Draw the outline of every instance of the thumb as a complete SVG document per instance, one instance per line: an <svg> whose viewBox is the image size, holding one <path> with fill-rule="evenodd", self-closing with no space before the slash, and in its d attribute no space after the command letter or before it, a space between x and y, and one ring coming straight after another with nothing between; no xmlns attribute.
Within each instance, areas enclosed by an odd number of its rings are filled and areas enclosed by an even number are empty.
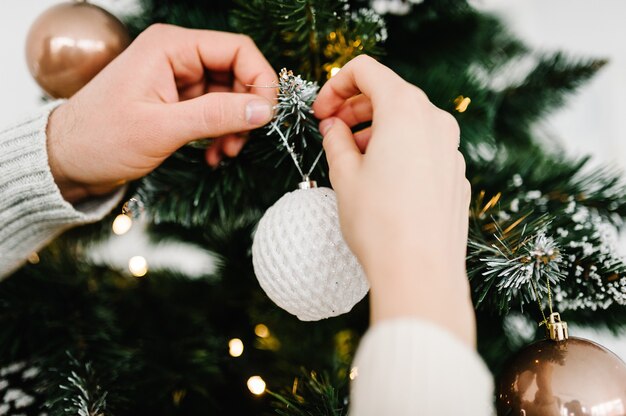
<svg viewBox="0 0 626 416"><path fill-rule="evenodd" d="M174 145L178 147L183 145L190 141L203 138L211 138L248 131L262 126L269 122L273 115L273 107L270 101L258 95L246 93L213 92L192 99L170 104L164 104L163 113L160 119L162 123L161 129L165 137L175 141Z"/></svg>
<svg viewBox="0 0 626 416"><path fill-rule="evenodd" d="M350 179L358 168L362 159L362 155L357 145L350 129L343 120L335 117L323 120L320 124L320 131L324 137L323 144L329 166L329 171L331 182L335 188L342 187L342 183Z"/></svg>

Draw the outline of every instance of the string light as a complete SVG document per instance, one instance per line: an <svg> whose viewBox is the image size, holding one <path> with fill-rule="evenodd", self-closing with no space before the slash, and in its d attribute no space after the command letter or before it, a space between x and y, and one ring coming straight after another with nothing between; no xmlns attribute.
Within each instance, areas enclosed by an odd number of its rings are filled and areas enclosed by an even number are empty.
<svg viewBox="0 0 626 416"><path fill-rule="evenodd" d="M266 384L264 380L259 376L253 376L249 378L247 382L247 386L251 393L258 396L264 394L266 390Z"/></svg>
<svg viewBox="0 0 626 416"><path fill-rule="evenodd" d="M229 354L233 357L238 357L242 355L244 349L244 345L241 339L235 338L234 338L229 341L228 346L229 344Z"/></svg>
<svg viewBox="0 0 626 416"><path fill-rule="evenodd" d="M113 222L112 227L113 232L117 235L122 235L128 232L132 226L132 221L131 217L125 214L119 214Z"/></svg>
<svg viewBox="0 0 626 416"><path fill-rule="evenodd" d="M353 367L350 371L349 376L350 380L355 380L358 376L358 367Z"/></svg>
<svg viewBox="0 0 626 416"><path fill-rule="evenodd" d="M141 277L147 275L148 267L147 262L145 258L141 256L135 256L130 259L128 264L129 270L133 276L137 277Z"/></svg>
<svg viewBox="0 0 626 416"><path fill-rule="evenodd" d="M36 252L33 252L28 256L27 261L31 264L37 264L40 262L40 258Z"/></svg>
<svg viewBox="0 0 626 416"><path fill-rule="evenodd" d="M329 62L323 65L323 68L326 72L329 79L338 73L341 67L363 51L364 47L362 40L358 37L353 40L351 40L345 36L343 32L339 31L333 31L328 34L327 39L329 41L324 52L325 56L329 58Z"/></svg>
<svg viewBox="0 0 626 416"><path fill-rule="evenodd" d="M175 406L179 406L181 402L184 398L186 395L186 390L176 390L172 392L172 400Z"/></svg>
<svg viewBox="0 0 626 416"><path fill-rule="evenodd" d="M346 28L338 28L327 34L327 42L323 52L327 62L322 66L329 79L335 75L339 69L355 57L363 53L378 54L380 43L386 41L388 34L384 19L379 15L371 10L362 9L352 14L351 19L356 25L367 29L362 32L370 32L356 35Z"/></svg>
<svg viewBox="0 0 626 416"><path fill-rule="evenodd" d="M268 327L266 325L262 324L257 324L255 327L254 331L257 336L261 338L266 338L270 336L270 332Z"/></svg>
<svg viewBox="0 0 626 416"><path fill-rule="evenodd" d="M471 100L469 97L465 97L461 95L457 96L454 101L456 111L462 113L466 111L468 107L471 102Z"/></svg>

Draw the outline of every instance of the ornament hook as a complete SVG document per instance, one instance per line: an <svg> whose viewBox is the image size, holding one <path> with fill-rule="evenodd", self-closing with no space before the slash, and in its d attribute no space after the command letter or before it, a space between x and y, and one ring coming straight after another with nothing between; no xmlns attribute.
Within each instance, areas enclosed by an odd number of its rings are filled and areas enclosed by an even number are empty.
<svg viewBox="0 0 626 416"><path fill-rule="evenodd" d="M317 183L315 180L311 180L308 175L304 175L303 177L303 181L298 184L298 188L301 189L308 189L317 188Z"/></svg>
<svg viewBox="0 0 626 416"><path fill-rule="evenodd" d="M561 320L559 312L554 312L550 314L547 324L546 322L546 328L550 339L557 342L567 340L568 338L568 327L567 322Z"/></svg>

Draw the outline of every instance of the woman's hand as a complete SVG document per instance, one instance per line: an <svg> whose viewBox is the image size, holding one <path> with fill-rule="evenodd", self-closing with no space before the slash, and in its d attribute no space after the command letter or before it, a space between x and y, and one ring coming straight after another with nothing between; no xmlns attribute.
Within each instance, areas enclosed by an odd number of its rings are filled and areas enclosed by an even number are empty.
<svg viewBox="0 0 626 416"><path fill-rule="evenodd" d="M243 139L238 134L261 126L271 120L275 89L249 87L275 84L277 75L250 38L242 35L211 31L186 29L165 25L154 25L145 31L118 57L81 90L52 113L48 127L48 154L52 173L65 199L74 202L91 195L107 194L126 181L141 177L153 170L167 157L189 141L210 137L218 139L206 152L207 162L215 167L223 154L234 157L243 145Z"/></svg>
<svg viewBox="0 0 626 416"><path fill-rule="evenodd" d="M471 345L475 343L475 321L465 269L470 186L465 176L464 158L458 150L460 130L453 116L434 106L420 89L406 82L391 70L367 56L360 56L350 62L322 88L314 105L315 115L323 120L320 125L330 169L330 179L337 193L341 226L345 239L363 266L371 285L372 321L398 317L413 316L433 321L445 327ZM372 120L371 127L353 134L350 127Z"/></svg>

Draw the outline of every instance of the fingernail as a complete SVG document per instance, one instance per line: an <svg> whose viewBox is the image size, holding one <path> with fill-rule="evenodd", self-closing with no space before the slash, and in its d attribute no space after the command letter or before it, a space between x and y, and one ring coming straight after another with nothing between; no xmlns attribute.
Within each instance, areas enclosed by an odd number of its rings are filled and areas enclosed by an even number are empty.
<svg viewBox="0 0 626 416"><path fill-rule="evenodd" d="M334 118L330 118L322 121L319 125L319 129L322 136L325 136L326 134L330 129L334 123Z"/></svg>
<svg viewBox="0 0 626 416"><path fill-rule="evenodd" d="M250 124L255 125L260 125L264 124L270 120L272 116L272 108L271 104L267 101L262 99L258 99L251 101L247 104L245 112L246 121Z"/></svg>

